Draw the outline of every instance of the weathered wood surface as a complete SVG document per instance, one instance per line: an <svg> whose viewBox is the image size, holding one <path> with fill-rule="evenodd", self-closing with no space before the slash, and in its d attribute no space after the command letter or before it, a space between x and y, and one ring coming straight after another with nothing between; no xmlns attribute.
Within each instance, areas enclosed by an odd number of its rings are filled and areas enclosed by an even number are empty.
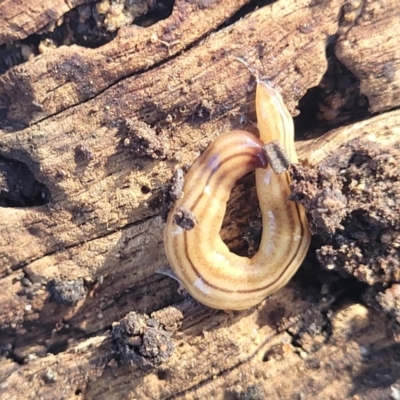
<svg viewBox="0 0 400 400"><path fill-rule="evenodd" d="M68 2L62 1L46 0L39 3L29 3L22 1L17 2L12 0L6 0L1 2L0 7L0 24L1 28L0 35L0 44L11 43L16 40L26 39L25 38L43 28L50 23L54 23L68 11L73 8L81 4L85 3L85 0L73 0Z"/></svg>
<svg viewBox="0 0 400 400"><path fill-rule="evenodd" d="M217 28L222 23L240 9L247 2L243 0L228 0L218 6L202 7L183 0L177 2L170 17L148 28L144 28L134 25L121 28L113 41L96 49L86 48L74 45L61 47L9 71L0 79L0 98L6 99L8 110L7 120L16 120L25 124L51 116L96 96L117 82L135 74L128 84L121 82L121 87L131 88L124 93L133 102L137 90L144 90L146 79L141 79L141 84L134 83L139 73L171 58ZM155 70L147 76L147 85L159 76ZM116 100L115 93L106 93L103 101ZM151 104L154 93L144 93L146 100L141 101L143 108L143 102L147 100ZM168 91L175 94L185 82L179 78L178 87ZM160 89L165 90L170 83L163 78ZM179 64L175 67L186 69L191 66ZM172 75L168 80L175 79ZM188 63L191 58L185 58Z"/></svg>
<svg viewBox="0 0 400 400"><path fill-rule="evenodd" d="M393 2L371 2L367 1L357 23L335 46L335 52L337 56L354 74L360 81L360 89L368 98L371 112L376 113L391 109L399 105L400 99L399 83L400 77L400 50L398 42L399 24L398 25L399 11L392 8Z"/></svg>
<svg viewBox="0 0 400 400"><path fill-rule="evenodd" d="M2 359L0 369L2 398L71 398L83 394L84 398L242 398L338 398L389 398L391 384L400 386L398 346L386 331L387 317L348 298L336 303L340 290L323 297L318 283L309 281L305 270L293 283L251 311L227 314L200 308L187 311L179 329L173 335L176 346L173 356L158 368L146 373L135 367L120 367L109 361L112 348L108 328L131 310L149 313L182 301L175 282L153 272L166 263L162 242L162 192L176 167L191 162L217 134L241 125L243 117L253 121L254 78L235 58L240 57L280 89L292 113L305 92L319 83L327 67L326 44L339 30L345 1L280 1L253 11L235 23L218 30L221 23L238 11L245 1L201 2L177 1L170 17L148 28L123 27L112 42L94 50L65 45L34 58L0 76L0 108L6 110L0 133L0 157L25 162L37 180L49 187L52 201L44 206L27 208L0 208L1 346L11 351L12 359ZM399 32L395 21L398 16L396 1L373 2L367 0L354 26L340 37L335 46L336 54L360 80L373 112L393 109L399 106ZM314 165L343 142L364 134L366 130L379 141L398 144L400 113L393 111L335 131L316 143L300 145L300 155ZM52 279L85 280L88 292L75 306L58 305L49 299L48 284ZM154 152L142 157L131 148L135 138L127 127L140 121L154 135ZM33 15L22 32L29 34L42 28ZM232 243L237 231L231 223L223 235ZM5 33L7 40L22 38L20 29ZM248 203L240 189L237 209ZM378 73L389 64L389 78ZM371 38L380 42L371 50Z"/></svg>

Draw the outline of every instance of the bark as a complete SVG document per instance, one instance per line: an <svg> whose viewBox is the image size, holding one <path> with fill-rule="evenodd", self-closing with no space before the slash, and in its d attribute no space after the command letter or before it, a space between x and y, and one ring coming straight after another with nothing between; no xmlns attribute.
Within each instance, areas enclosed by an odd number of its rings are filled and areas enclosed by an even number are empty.
<svg viewBox="0 0 400 400"><path fill-rule="evenodd" d="M292 114L308 90L319 85L329 65L327 50L332 45L336 56L360 82L360 91L368 100L370 113L361 121L338 127L319 138L299 143L300 161L314 168L356 143L387 149L399 149L400 40L396 0L367 1L352 6L345 1L281 0L258 8L244 0L198 1L176 0L170 16L148 27L130 25L119 28L110 42L94 48L65 43L29 57L0 75L0 232L0 351L0 397L7 399L36 398L73 398L78 395L88 399L167 398L281 399L292 398L387 398L400 394L399 302L397 270L388 272L377 291L372 282L344 268L336 274L321 267L314 255L324 235L315 236L306 264L289 285L251 310L229 313L206 309L179 292L177 282L155 272L167 264L162 238L166 191L175 169L190 164L215 136L234 128L253 129L255 79L238 57L280 90ZM23 49L21 40L33 34L52 31L61 17L68 21L68 11L86 2L41 2L37 10L28 1L4 2L0 5L0 42ZM172 355L160 361L142 354L124 366L115 338L118 322L130 311L154 316L156 327L145 327L169 332L174 346ZM222 234L232 249L243 248L240 232L255 199L250 176L235 189ZM136 350L143 347L144 333L134 335ZM391 228L397 234L398 216Z"/></svg>

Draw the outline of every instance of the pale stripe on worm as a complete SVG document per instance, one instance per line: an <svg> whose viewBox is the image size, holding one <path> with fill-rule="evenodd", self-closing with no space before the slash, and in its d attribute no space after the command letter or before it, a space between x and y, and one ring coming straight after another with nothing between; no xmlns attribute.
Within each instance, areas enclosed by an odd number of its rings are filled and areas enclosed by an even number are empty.
<svg viewBox="0 0 400 400"><path fill-rule="evenodd" d="M234 131L225 133L218 137L195 162L185 178L182 198L178 200L170 212L165 229L164 240L167 257L175 274L190 294L201 303L216 309L235 310L245 309L255 305L287 283L301 265L309 246L310 236L307 220L302 206L288 200L290 179L289 173L276 174L267 163L263 145L274 140L280 141L292 163L298 162L295 150L293 121L279 93L260 80L257 84L256 99L256 109L260 139L245 131ZM221 238L220 231L231 190L238 179L256 168L256 182L259 204L262 214L263 232L259 250L251 259L239 256L231 252ZM188 213L194 224L193 229L185 229L176 223L176 215Z"/></svg>

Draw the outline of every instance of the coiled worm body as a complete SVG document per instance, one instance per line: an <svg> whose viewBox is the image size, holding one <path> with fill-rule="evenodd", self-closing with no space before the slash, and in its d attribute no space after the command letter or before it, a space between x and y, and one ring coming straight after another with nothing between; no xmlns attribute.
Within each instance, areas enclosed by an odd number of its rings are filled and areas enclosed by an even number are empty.
<svg viewBox="0 0 400 400"><path fill-rule="evenodd" d="M239 310L248 308L259 303L266 297L286 284L301 265L309 246L310 236L307 220L302 206L288 200L290 193L290 177L287 171L277 175L268 164L263 146L273 140L279 140L292 163L298 162L294 144L294 132L293 121L279 93L263 82L258 82L256 94L256 109L260 139L245 131L234 131L225 133L218 137L194 163L187 174L183 188L183 197L177 200L168 217L164 235L164 240L167 257L175 274L190 294L198 301L212 308L228 310ZM256 168L256 183L260 209L262 214L263 231L259 250L251 259L233 254L219 236L230 193L237 180Z"/></svg>

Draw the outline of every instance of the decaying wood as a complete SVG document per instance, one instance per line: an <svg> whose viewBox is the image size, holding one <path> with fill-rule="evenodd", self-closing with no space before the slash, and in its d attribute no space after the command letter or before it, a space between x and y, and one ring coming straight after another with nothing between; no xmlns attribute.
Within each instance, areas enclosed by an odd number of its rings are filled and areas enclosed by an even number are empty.
<svg viewBox="0 0 400 400"><path fill-rule="evenodd" d="M94 97L120 80L148 69L161 62L170 58L211 32L247 2L243 0L229 0L218 6L202 7L183 0L177 2L170 17L146 29L135 25L121 28L113 41L97 49L84 48L79 46L64 46L31 60L17 68L10 70L0 78L0 97L6 101L2 106L8 108L7 120L11 122L17 121L26 124L46 118ZM131 79L130 89L124 95L130 97L139 89L146 89L141 84L132 83L137 79ZM152 81L159 75L155 72L148 76L147 84ZM144 94L149 105L152 101L153 92ZM171 84L161 78L161 90L165 90L166 86ZM184 84L183 80L179 86L173 90L168 89L172 94ZM114 97L111 93L104 96L109 100ZM176 67L186 68L180 65Z"/></svg>
<svg viewBox="0 0 400 400"><path fill-rule="evenodd" d="M400 49L398 45L398 24L396 18L392 18L392 10L396 15L392 2L374 2L366 1L362 12L357 23L335 46L335 52L337 56L354 74L360 81L361 92L368 96L370 111L374 113L388 110L399 105L400 99L399 83L400 77Z"/></svg>
<svg viewBox="0 0 400 400"><path fill-rule="evenodd" d="M73 0L68 2L62 1L47 0L36 4L31 4L23 1L17 2L10 0L5 0L0 5L0 25L2 28L0 32L0 44L10 43L16 40L21 40L43 28L50 23L55 24L68 10L86 2L84 0Z"/></svg>
<svg viewBox="0 0 400 400"><path fill-rule="evenodd" d="M226 313L203 308L185 299L172 279L153 273L166 264L162 241L164 192L175 168L190 163L220 132L241 126L250 128L254 117L254 76L237 60L238 56L280 89L293 115L299 99L311 88L318 85L327 67L326 45L337 32L341 35L334 47L338 57L360 80L361 91L367 96L372 112L390 110L399 106L399 42L396 1L365 1L357 21L345 16L352 11L345 1L282 0L255 10L233 24L217 29L247 2L243 1L190 2L177 0L170 17L148 28L122 27L113 41L96 49L64 45L12 68L0 77L0 108L4 110L0 134L0 160L25 163L36 179L49 189L50 202L38 207L0 207L1 351L8 356L0 361L1 398L72 398L81 394L86 398L223 398L227 399L288 398L388 398L391 391L400 391L399 347L389 333L388 316L342 293L349 283L333 285L329 291L313 278L317 265L305 269L290 285L253 309L243 312ZM170 359L148 371L135 366L119 366L109 328L132 310L148 314L161 309L155 316L171 333L176 348ZM301 158L314 167L344 143L356 138L396 146L399 142L400 111L388 112L328 133L323 138L298 145ZM37 18L33 15L17 29L10 23L1 37L8 41L22 38L60 17L66 10L58 7L60 14ZM249 205L243 194L246 183L239 188L237 205L229 211L223 236L233 247L237 246L237 210L245 215ZM179 316L171 326L164 310L170 304ZM371 50L371 39L378 43Z"/></svg>

